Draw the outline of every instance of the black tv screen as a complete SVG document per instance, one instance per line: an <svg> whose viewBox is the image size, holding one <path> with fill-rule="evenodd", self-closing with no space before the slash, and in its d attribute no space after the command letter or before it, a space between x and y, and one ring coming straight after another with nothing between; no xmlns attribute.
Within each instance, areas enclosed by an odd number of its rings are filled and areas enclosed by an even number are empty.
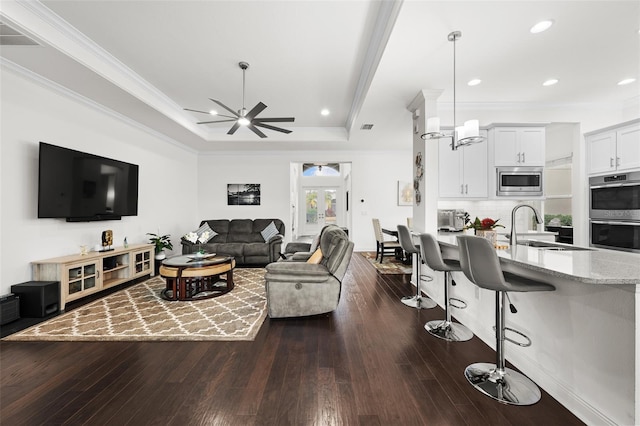
<svg viewBox="0 0 640 426"><path fill-rule="evenodd" d="M123 216L137 216L138 190L138 166L133 164L40 142L39 153L38 218L64 218L68 221L118 220Z"/></svg>

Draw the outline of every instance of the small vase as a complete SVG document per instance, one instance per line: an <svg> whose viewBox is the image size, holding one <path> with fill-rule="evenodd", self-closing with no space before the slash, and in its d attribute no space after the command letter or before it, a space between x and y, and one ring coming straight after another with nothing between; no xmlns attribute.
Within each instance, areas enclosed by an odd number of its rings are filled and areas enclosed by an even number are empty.
<svg viewBox="0 0 640 426"><path fill-rule="evenodd" d="M497 240L497 232L494 230L476 230L476 235L480 237L482 237L490 241L491 244L495 247Z"/></svg>
<svg viewBox="0 0 640 426"><path fill-rule="evenodd" d="M155 259L158 260L162 260L166 258L166 253L163 251L161 251L155 254Z"/></svg>

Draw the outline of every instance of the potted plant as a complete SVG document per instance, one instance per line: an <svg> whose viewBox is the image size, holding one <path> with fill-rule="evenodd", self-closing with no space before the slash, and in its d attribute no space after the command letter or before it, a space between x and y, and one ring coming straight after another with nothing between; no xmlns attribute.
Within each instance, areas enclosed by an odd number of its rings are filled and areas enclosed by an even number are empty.
<svg viewBox="0 0 640 426"><path fill-rule="evenodd" d="M166 258L166 254L164 253L164 249L172 250L173 246L170 240L170 234L160 236L157 234L151 233L147 233L150 237L150 243L155 244L155 259L160 260Z"/></svg>
<svg viewBox="0 0 640 426"><path fill-rule="evenodd" d="M469 223L464 229L474 229L475 235L483 237L489 240L494 246L496 245L497 235L495 228L500 227L504 228L504 226L497 223L500 219L494 220L490 218L485 218L480 220L477 216L474 221Z"/></svg>

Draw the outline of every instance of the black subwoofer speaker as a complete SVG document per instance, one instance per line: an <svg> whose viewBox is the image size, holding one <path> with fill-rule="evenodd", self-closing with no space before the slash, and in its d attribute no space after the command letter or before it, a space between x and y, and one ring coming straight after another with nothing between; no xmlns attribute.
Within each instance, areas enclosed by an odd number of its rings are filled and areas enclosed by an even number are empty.
<svg viewBox="0 0 640 426"><path fill-rule="evenodd" d="M9 295L0 296L0 325L4 325L20 318L19 296L12 294L7 294Z"/></svg>
<svg viewBox="0 0 640 426"><path fill-rule="evenodd" d="M11 292L20 296L20 312L22 317L30 317L41 318L58 312L60 304L60 286L58 281L31 281L11 286Z"/></svg>

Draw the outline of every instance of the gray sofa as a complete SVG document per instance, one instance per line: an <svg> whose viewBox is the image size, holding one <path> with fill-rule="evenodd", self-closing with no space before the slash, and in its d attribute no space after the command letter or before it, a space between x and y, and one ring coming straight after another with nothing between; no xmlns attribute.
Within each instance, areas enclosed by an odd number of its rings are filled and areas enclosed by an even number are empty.
<svg viewBox="0 0 640 426"><path fill-rule="evenodd" d="M182 237L182 254L192 254L202 249L209 253L221 254L235 257L236 266L264 266L279 259L282 246L283 237L285 233L285 227L282 221L278 219L219 219L201 221L200 227L208 222L210 228L217 234L208 242L204 244L194 244ZM279 233L265 242L261 232L273 221Z"/></svg>
<svg viewBox="0 0 640 426"><path fill-rule="evenodd" d="M266 266L267 272L265 276L268 313L271 318L294 317L314 315L330 312L337 308L341 292L342 280L346 273L353 251L354 243L349 240L347 234L339 227L331 225L323 230L320 237L319 247L322 252L322 258L319 264L309 263L305 261L284 261L272 263Z"/></svg>

